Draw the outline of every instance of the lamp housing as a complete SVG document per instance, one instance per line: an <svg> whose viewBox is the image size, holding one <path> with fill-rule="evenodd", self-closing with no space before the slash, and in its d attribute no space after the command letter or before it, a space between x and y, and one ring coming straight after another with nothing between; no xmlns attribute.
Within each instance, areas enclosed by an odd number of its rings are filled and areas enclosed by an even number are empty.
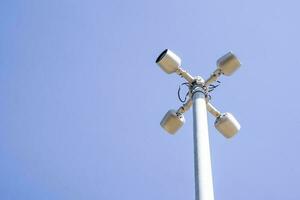
<svg viewBox="0 0 300 200"><path fill-rule="evenodd" d="M156 60L156 62L160 67L160 68L168 74L170 74L175 72L180 68L181 64L181 59L174 53L171 50L167 49L160 54Z"/></svg>
<svg viewBox="0 0 300 200"><path fill-rule="evenodd" d="M175 134L182 126L185 122L185 119L183 114L176 112L176 110L169 110L165 115L161 121L160 123L161 127L165 129L168 133L173 134Z"/></svg>
<svg viewBox="0 0 300 200"><path fill-rule="evenodd" d="M217 60L217 66L221 73L227 76L229 76L233 74L241 65L240 61L238 59L232 52L229 52Z"/></svg>
<svg viewBox="0 0 300 200"><path fill-rule="evenodd" d="M216 118L215 124L214 124L216 128L221 134L227 138L231 138L232 137L239 131L241 127L239 123L234 116L230 113L224 113L222 114Z"/></svg>

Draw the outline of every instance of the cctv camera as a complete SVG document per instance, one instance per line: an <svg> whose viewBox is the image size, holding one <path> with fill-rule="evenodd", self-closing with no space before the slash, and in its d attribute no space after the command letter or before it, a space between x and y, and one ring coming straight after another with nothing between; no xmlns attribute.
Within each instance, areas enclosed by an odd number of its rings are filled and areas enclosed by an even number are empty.
<svg viewBox="0 0 300 200"><path fill-rule="evenodd" d="M240 66L241 65L239 61L235 55L231 52L229 52L217 60L217 65L218 67L224 75L229 76L235 72Z"/></svg>
<svg viewBox="0 0 300 200"><path fill-rule="evenodd" d="M156 60L156 62L161 68L163 70L168 74L173 73L177 71L181 65L181 59L174 53L171 50L167 49L160 54Z"/></svg>
<svg viewBox="0 0 300 200"><path fill-rule="evenodd" d="M225 113L216 118L215 125L215 126L217 130L227 138L231 138L232 137L239 131L241 127L239 123L231 113Z"/></svg>
<svg viewBox="0 0 300 200"><path fill-rule="evenodd" d="M161 127L165 129L167 132L171 134L175 134L176 131L180 129L185 122L185 118L184 118L183 114L178 113L174 110L169 110L165 115L160 123Z"/></svg>

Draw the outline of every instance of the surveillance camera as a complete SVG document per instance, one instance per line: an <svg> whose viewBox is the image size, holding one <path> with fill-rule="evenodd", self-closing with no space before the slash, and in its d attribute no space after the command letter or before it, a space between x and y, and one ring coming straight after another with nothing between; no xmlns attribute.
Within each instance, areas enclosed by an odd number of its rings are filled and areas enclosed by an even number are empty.
<svg viewBox="0 0 300 200"><path fill-rule="evenodd" d="M215 126L218 131L227 138L231 138L232 137L239 131L241 127L239 123L231 113L224 113L217 118L215 122Z"/></svg>
<svg viewBox="0 0 300 200"><path fill-rule="evenodd" d="M167 49L160 54L156 60L156 62L161 68L163 70L168 74L173 73L177 71L181 65L181 59L174 53L171 50Z"/></svg>
<svg viewBox="0 0 300 200"><path fill-rule="evenodd" d="M239 61L235 55L231 52L229 52L217 60L217 65L218 67L224 75L229 76L233 74L240 66L241 65Z"/></svg>
<svg viewBox="0 0 300 200"><path fill-rule="evenodd" d="M160 123L161 127L165 129L168 133L173 134L175 134L176 131L180 129L185 122L185 118L184 118L183 114L177 113L176 110L169 110L165 115Z"/></svg>

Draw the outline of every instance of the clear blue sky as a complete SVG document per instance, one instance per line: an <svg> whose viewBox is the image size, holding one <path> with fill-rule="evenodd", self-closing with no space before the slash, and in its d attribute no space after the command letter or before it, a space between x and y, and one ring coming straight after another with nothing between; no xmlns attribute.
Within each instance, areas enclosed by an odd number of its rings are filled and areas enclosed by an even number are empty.
<svg viewBox="0 0 300 200"><path fill-rule="evenodd" d="M187 124L174 136L167 135L158 124L166 110L180 106L177 96L177 87L183 80L174 75L166 75L155 64L156 56L167 47L182 57L183 65L191 74L206 77L214 70L216 60L229 50L234 51L243 63L242 68L231 77L221 77L222 85L214 92L213 102L220 110L232 112L239 120L242 126L240 134L228 141L213 128L214 117L209 116L209 121L215 196L215 200L300 200L300 166L299 157L300 135L300 110L299 81L300 14L298 1L229 0L225 1L135 0L84 0L18 0L1 0L0 8L0 200L53 200L73 199L130 200L190 200L194 199L192 124L191 112L186 114Z"/></svg>

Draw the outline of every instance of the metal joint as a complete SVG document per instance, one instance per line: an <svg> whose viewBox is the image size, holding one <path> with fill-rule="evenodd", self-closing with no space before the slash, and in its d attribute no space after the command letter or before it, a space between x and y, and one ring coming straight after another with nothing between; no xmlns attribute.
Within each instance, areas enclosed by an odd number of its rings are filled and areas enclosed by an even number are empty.
<svg viewBox="0 0 300 200"><path fill-rule="evenodd" d="M191 83L190 91L192 95L192 96L196 93L202 93L206 98L208 95L208 88L206 87L204 79L199 76L197 76L192 84Z"/></svg>

